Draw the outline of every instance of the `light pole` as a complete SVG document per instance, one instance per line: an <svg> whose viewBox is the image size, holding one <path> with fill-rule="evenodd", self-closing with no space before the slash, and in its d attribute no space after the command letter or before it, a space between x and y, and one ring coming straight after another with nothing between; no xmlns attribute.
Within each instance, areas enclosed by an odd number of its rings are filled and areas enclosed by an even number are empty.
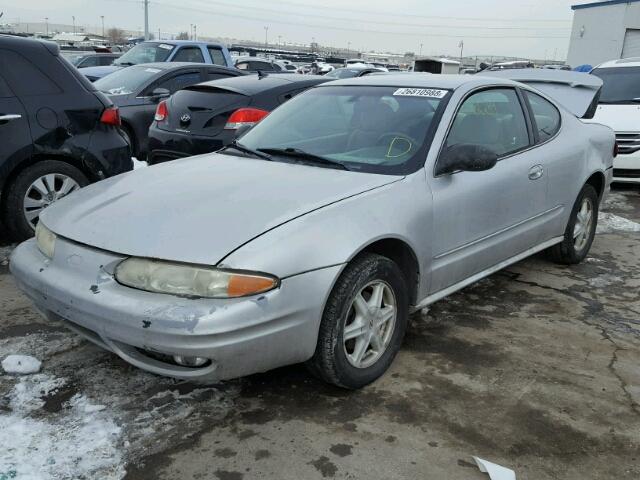
<svg viewBox="0 0 640 480"><path fill-rule="evenodd" d="M189 39L189 40L193 40L193 24L190 24Z"/></svg>
<svg viewBox="0 0 640 480"><path fill-rule="evenodd" d="M198 41L197 40L197 26L195 23L193 27L194 29L194 40Z"/></svg>
<svg viewBox="0 0 640 480"><path fill-rule="evenodd" d="M102 36L104 39L105 34L104 23L104 15L101 15L100 18L101 18L102 28Z"/></svg>
<svg viewBox="0 0 640 480"><path fill-rule="evenodd" d="M463 65L463 54L464 42L462 39L458 45L460 49L460 59L459 72Z"/></svg>
<svg viewBox="0 0 640 480"><path fill-rule="evenodd" d="M422 53L423 45L424 44L420 43L420 47L419 54L421 57Z"/></svg>
<svg viewBox="0 0 640 480"><path fill-rule="evenodd" d="M73 33L75 36L76 32L75 21L75 16L72 16L73 28Z"/></svg>
<svg viewBox="0 0 640 480"><path fill-rule="evenodd" d="M278 35L278 48L280 48L281 40L281 35Z"/></svg>
<svg viewBox="0 0 640 480"><path fill-rule="evenodd" d="M48 17L45 17L46 34L47 38L48 36Z"/></svg>
<svg viewBox="0 0 640 480"><path fill-rule="evenodd" d="M268 31L269 27L268 26L264 26L265 34L265 48L269 47L268 46Z"/></svg>
<svg viewBox="0 0 640 480"><path fill-rule="evenodd" d="M145 40L149 40L150 35L149 34L149 25L148 14L149 0L144 0L144 38Z"/></svg>
<svg viewBox="0 0 640 480"><path fill-rule="evenodd" d="M347 53L349 56L350 50L350 42L348 42L347 49Z"/></svg>

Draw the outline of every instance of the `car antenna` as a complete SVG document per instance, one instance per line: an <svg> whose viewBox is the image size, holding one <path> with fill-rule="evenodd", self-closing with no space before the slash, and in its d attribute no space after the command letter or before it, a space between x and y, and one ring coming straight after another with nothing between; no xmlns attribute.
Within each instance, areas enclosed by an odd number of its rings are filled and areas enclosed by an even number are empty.
<svg viewBox="0 0 640 480"><path fill-rule="evenodd" d="M259 78L264 78L268 76L268 73L265 72L261 70L258 70L257 73Z"/></svg>

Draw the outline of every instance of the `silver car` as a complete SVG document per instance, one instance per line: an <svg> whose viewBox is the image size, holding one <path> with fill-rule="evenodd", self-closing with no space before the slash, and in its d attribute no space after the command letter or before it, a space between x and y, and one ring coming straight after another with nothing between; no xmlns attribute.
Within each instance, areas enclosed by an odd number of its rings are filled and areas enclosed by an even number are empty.
<svg viewBox="0 0 640 480"><path fill-rule="evenodd" d="M135 171L94 184L56 203L42 214L35 239L22 244L12 254L11 269L20 286L49 319L56 320L134 365L157 374L202 381L217 381L305 361L323 380L347 388L360 388L384 374L401 346L410 313L510 264L547 248L552 259L569 265L584 260L593 241L599 205L610 181L615 134L606 126L583 123L579 117L588 116L601 83L585 76L547 70L545 79L532 72L529 84L487 76L396 74L370 76L326 83L287 101L225 150Z"/></svg>

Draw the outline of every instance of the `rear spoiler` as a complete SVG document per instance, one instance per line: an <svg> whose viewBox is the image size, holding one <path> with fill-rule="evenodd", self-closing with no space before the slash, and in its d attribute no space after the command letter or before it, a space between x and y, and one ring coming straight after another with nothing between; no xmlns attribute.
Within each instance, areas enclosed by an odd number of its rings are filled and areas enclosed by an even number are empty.
<svg viewBox="0 0 640 480"><path fill-rule="evenodd" d="M508 79L525 84L538 90L550 97L579 118L590 119L594 116L599 99L603 83L599 77L587 73L547 69L507 69L496 71L481 71L478 75Z"/></svg>

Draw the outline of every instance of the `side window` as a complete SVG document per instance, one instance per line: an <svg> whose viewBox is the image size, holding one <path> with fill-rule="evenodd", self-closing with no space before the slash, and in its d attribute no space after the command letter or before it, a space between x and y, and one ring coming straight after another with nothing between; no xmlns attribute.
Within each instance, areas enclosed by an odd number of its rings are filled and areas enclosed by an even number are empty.
<svg viewBox="0 0 640 480"><path fill-rule="evenodd" d="M211 57L212 63L217 65L226 66L226 61L224 56L220 48L208 46L208 51Z"/></svg>
<svg viewBox="0 0 640 480"><path fill-rule="evenodd" d="M216 80L224 78L228 78L234 75L230 75L222 73L215 71L206 71L206 81L209 81Z"/></svg>
<svg viewBox="0 0 640 480"><path fill-rule="evenodd" d="M265 62L257 61L253 61L251 62L250 63L250 69L253 71L259 71L257 70L266 71L273 71L274 69L272 65L272 64Z"/></svg>
<svg viewBox="0 0 640 480"><path fill-rule="evenodd" d="M99 57L99 64L102 66L108 66L112 64L114 62L115 58L115 57L106 56L103 56Z"/></svg>
<svg viewBox="0 0 640 480"><path fill-rule="evenodd" d="M82 60L80 64L80 67L90 67L97 66L98 64L98 57L96 56L89 56Z"/></svg>
<svg viewBox="0 0 640 480"><path fill-rule="evenodd" d="M458 110L446 142L446 148L458 144L468 144L481 145L491 149L501 157L529 146L529 138L527 126L522 108L515 90L511 89L491 89L476 93L467 98Z"/></svg>
<svg viewBox="0 0 640 480"><path fill-rule="evenodd" d="M184 46L186 47L181 47L171 61L174 62L188 62L205 63L204 58L202 52L200 48L196 46Z"/></svg>
<svg viewBox="0 0 640 480"><path fill-rule="evenodd" d="M14 96L5 80L1 77L0 78L0 98L5 98Z"/></svg>
<svg viewBox="0 0 640 480"><path fill-rule="evenodd" d="M50 79L38 67L21 55L11 50L0 49L0 69L13 92L18 96L30 96L45 95L61 93L60 88Z"/></svg>
<svg viewBox="0 0 640 480"><path fill-rule="evenodd" d="M544 142L553 137L559 131L561 123L561 118L560 113L556 107L544 98L532 92L524 91L526 97L532 110L535 122L535 129L538 132L539 142Z"/></svg>
<svg viewBox="0 0 640 480"><path fill-rule="evenodd" d="M247 62L236 63L236 68L240 70L248 70L249 68L249 63Z"/></svg>
<svg viewBox="0 0 640 480"><path fill-rule="evenodd" d="M202 81L200 74L200 72L195 71L193 72L188 72L175 75L169 78L161 80L158 84L153 87L152 86L152 90L156 88L165 88L169 90L172 94L177 91L188 86L196 84Z"/></svg>

